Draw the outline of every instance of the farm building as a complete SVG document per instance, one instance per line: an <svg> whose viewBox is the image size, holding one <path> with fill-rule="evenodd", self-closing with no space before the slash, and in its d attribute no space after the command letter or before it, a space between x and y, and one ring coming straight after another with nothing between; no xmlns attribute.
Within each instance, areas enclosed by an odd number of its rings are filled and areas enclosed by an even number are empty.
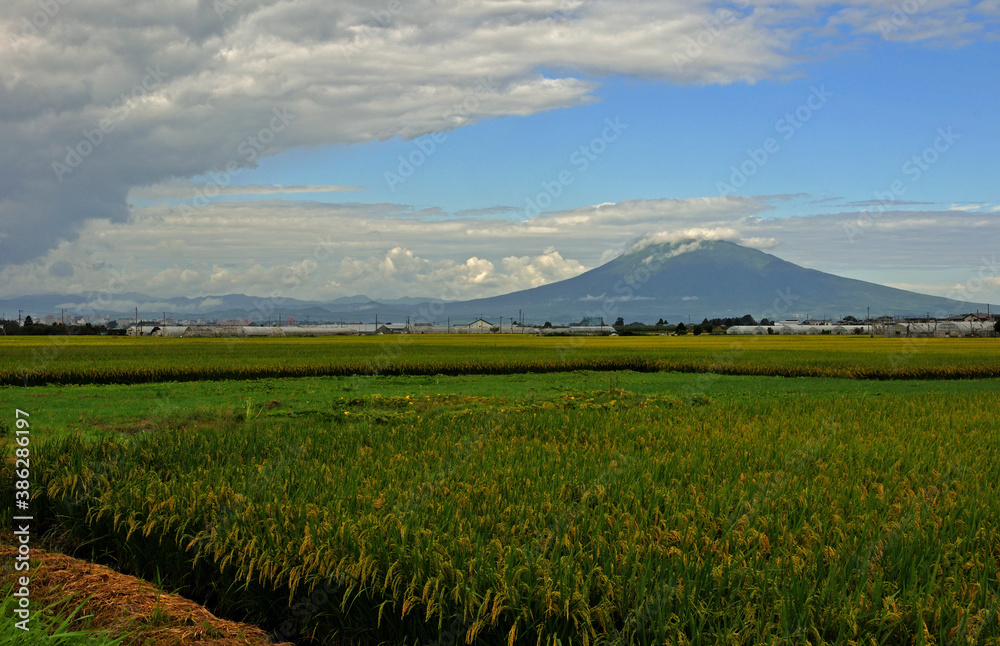
<svg viewBox="0 0 1000 646"><path fill-rule="evenodd" d="M469 323L452 323L451 328L454 333L488 333L492 332L495 325L481 318L479 318Z"/></svg>
<svg viewBox="0 0 1000 646"><path fill-rule="evenodd" d="M740 335L764 335L768 334L789 335L808 335L829 334L834 335L873 334L890 337L935 337L939 338L977 336L988 336L993 334L993 323L976 321L931 320L932 321L899 321L871 325L863 323L840 325L817 325L777 323L773 326L734 326L727 329L727 334Z"/></svg>
<svg viewBox="0 0 1000 646"><path fill-rule="evenodd" d="M788 335L815 335L824 334L839 335L870 334L870 326L864 324L850 325L817 325L801 324L797 322L791 323L780 322L772 326L732 326L726 330L727 334L738 335L765 335L769 334Z"/></svg>
<svg viewBox="0 0 1000 646"><path fill-rule="evenodd" d="M974 336L987 336L993 334L993 323L989 321L956 321L952 320L938 321L931 321L919 322L899 322L885 326L884 336L897 337L952 338Z"/></svg>
<svg viewBox="0 0 1000 646"><path fill-rule="evenodd" d="M412 333L412 329L408 324L402 323L391 323L379 325L374 334L407 334Z"/></svg>

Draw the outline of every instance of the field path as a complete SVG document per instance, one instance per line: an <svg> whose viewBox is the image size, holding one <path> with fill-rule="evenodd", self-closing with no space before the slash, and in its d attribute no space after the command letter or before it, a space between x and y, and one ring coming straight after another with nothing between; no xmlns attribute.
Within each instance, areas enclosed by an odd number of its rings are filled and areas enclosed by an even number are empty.
<svg viewBox="0 0 1000 646"><path fill-rule="evenodd" d="M153 646L181 644L200 646L269 646L273 643L267 633L254 626L220 619L198 604L181 596L163 591L146 581L123 574L104 566L32 547L32 561L31 592L33 601L49 604L70 596L65 614L90 597L78 615L92 615L92 629L116 636L127 633L135 635L126 644ZM0 560L12 563L17 549L10 544L12 536L6 535L0 545ZM292 646L288 641L277 646Z"/></svg>

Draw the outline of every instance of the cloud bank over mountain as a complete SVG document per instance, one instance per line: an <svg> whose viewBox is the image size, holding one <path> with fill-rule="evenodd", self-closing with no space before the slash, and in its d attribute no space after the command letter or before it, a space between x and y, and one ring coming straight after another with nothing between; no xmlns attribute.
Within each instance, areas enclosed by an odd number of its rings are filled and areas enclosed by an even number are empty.
<svg viewBox="0 0 1000 646"><path fill-rule="evenodd" d="M910 47L952 47L995 40L997 4L925 0L912 12L887 2L744 3L578 0L324 2L320 0L180 0L176 2L84 0L69 2L13 0L0 6L0 291L6 294L102 289L116 270L138 289L208 293L224 288L266 292L310 282L309 296L382 287L390 296L404 293L410 279L438 289L446 282L488 292L533 285L591 267L643 233L705 227L734 227L742 243L766 247L807 237L794 222L758 222L779 198L746 196L627 199L586 207L570 207L519 220L520 200L450 213L433 204L310 201L338 194L348 200L365 186L335 177L238 186L264 161L297 149L355 146L467 129L498 120L577 108L599 102L601 87L621 79L683 87L778 83L801 74L801 63L887 41ZM938 213L921 218L884 216L865 230L868 239L890 227L927 231L955 222ZM333 237L337 251L308 271L315 247ZM983 220L991 202L953 203ZM506 240L524 250L513 253L497 241ZM633 191L634 195L656 195L654 188ZM823 221L839 226L837 213Z"/></svg>

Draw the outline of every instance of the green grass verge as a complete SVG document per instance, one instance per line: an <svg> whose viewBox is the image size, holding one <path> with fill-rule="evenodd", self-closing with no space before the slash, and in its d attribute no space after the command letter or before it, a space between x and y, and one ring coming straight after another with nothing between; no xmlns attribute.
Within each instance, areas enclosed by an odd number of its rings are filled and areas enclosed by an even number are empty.
<svg viewBox="0 0 1000 646"><path fill-rule="evenodd" d="M90 617L81 614L83 603L73 606L69 598L42 607L32 604L31 617L27 625L28 630L21 629L16 624L21 620L13 614L18 605L13 593L15 589L7 580L0 585L0 646L117 646L125 641L125 637L114 638L102 632L90 629Z"/></svg>
<svg viewBox="0 0 1000 646"><path fill-rule="evenodd" d="M722 404L766 398L786 398L807 395L819 403L843 397L860 398L917 395L959 396L1000 392L1000 380L870 381L829 378L752 377L704 374L576 371L544 374L439 376L369 376L259 379L247 381L187 382L123 385L0 387L0 410L20 409L29 412L34 436L53 438L76 432L95 439L104 435L135 434L203 419L246 417L248 403L252 414L271 419L308 417L336 400L379 395L388 398L409 396L419 398L446 395L470 398L465 405L486 410L510 404L559 400L563 395L619 388L644 396L668 394L686 401L696 397L718 400ZM0 418L0 433L6 435L13 430L13 420Z"/></svg>

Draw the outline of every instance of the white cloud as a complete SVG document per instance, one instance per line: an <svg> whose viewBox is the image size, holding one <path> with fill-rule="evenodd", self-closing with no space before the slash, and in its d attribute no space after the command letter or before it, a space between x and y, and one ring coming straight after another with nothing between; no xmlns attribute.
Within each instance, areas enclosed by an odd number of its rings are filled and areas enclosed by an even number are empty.
<svg viewBox="0 0 1000 646"><path fill-rule="evenodd" d="M220 196L280 195L287 194L341 192L357 191L364 187L332 185L237 185L203 184L179 181L158 184L151 186L133 188L129 192L128 201L153 201L182 200L190 202L199 196L213 197Z"/></svg>
<svg viewBox="0 0 1000 646"><path fill-rule="evenodd" d="M364 259L346 258L341 262L340 282L349 284L356 293L381 292L382 296L412 296L422 289L419 295L429 296L451 300L485 297L538 286L574 276L587 269L575 260L563 258L553 247L538 256L504 257L499 270L492 261L474 256L462 261L444 259L435 261L419 257L408 249L396 247L383 256L370 256ZM395 293L386 294L386 286L397 283ZM411 291L397 291L401 285Z"/></svg>
<svg viewBox="0 0 1000 646"><path fill-rule="evenodd" d="M879 36L878 20L891 17L896 5L879 1L791 3L768 0L724 15L710 0L571 1L406 0L398 5L326 0L213 2L189 0L175 2L91 0L49 3L57 15L33 25L41 6L36 0L8 0L0 5L0 191L0 223L7 238L2 263L23 263L77 236L90 218L129 221L128 199L173 191L162 183L212 173L234 175L269 155L293 148L375 141L452 129L491 118L530 114L594 102L598 79L621 75L683 84L753 82L786 74L812 48L826 56L830 43ZM911 41L964 42L983 36L978 6L942 0L926 0L892 36ZM264 187L262 192L345 190L333 183L325 187ZM229 187L220 195L253 189ZM599 209L594 218L615 217Z"/></svg>
<svg viewBox="0 0 1000 646"><path fill-rule="evenodd" d="M87 218L102 217L117 222L127 221L129 192L142 196L168 191L163 182L211 173L225 177L220 194L244 189L225 188L230 177L266 156L297 147L356 143L449 130L489 118L529 114L591 102L596 83L584 77L618 74L692 82L724 83L765 78L788 63L783 36L749 14L719 36L706 53L679 69L672 57L684 54L683 35L697 34L711 14L708 3L594 1L564 6L561 1L517 2L406 0L395 13L362 1L330 3L318 0L225 3L137 1L126 6L107 0L79 0L58 4L58 17L34 28L29 19L39 8L34 0L14 0L0 4L0 98L0 195L0 218L11 223L4 231L18 240L3 261L22 262L75 235ZM547 77L541 68L563 71Z"/></svg>
<svg viewBox="0 0 1000 646"><path fill-rule="evenodd" d="M548 247L543 254L537 256L505 257L502 263L503 269L509 279L515 284L522 285L521 288L534 287L570 278L584 272L587 268L575 260L563 258L561 254L552 247Z"/></svg>
<svg viewBox="0 0 1000 646"><path fill-rule="evenodd" d="M681 248L692 250L699 248L698 241L735 240L740 238L740 233L734 228L693 228L649 234L628 248L625 253L633 253L655 245L668 244L674 245L691 241L696 241L689 245L681 245Z"/></svg>
<svg viewBox="0 0 1000 646"><path fill-rule="evenodd" d="M772 237L751 237L747 238L742 238L737 241L740 245L751 248L762 250L774 248L780 244L776 238Z"/></svg>
<svg viewBox="0 0 1000 646"><path fill-rule="evenodd" d="M276 291L283 296L301 299L325 299L364 293L374 297L429 296L451 300L495 295L565 279L613 259L629 248L667 242L696 243L703 240L725 240L768 250L780 245L779 257L808 267L875 282L908 282L940 286L934 293L946 293L953 283L967 282L995 251L995 240L1000 239L1000 219L961 211L886 212L877 214L831 213L806 217L767 217L770 198L726 198L631 201L546 214L521 223L487 217L415 216L418 211L405 205L325 204L275 200L212 203L186 216L173 206L137 207L130 223L93 220L83 228L78 242L66 242L38 259L0 269L0 298L39 293L107 293L120 300L126 292L192 297L239 293L266 297ZM986 281L981 301L1000 301L998 287ZM577 226L552 226L560 218L585 223Z"/></svg>

